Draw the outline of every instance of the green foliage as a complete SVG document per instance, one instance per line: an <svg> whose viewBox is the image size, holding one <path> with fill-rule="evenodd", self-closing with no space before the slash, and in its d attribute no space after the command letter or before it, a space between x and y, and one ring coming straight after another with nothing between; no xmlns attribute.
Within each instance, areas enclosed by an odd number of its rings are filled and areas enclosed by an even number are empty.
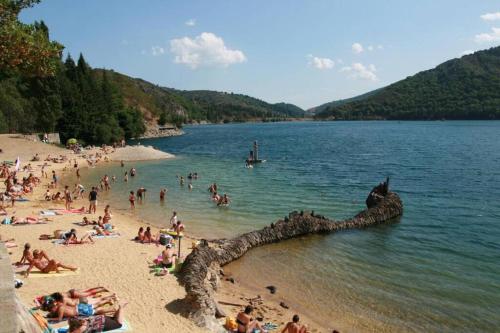
<svg viewBox="0 0 500 333"><path fill-rule="evenodd" d="M391 119L414 120L451 119L500 119L500 46L445 62L433 69L422 72L384 88L367 97L337 106L333 105L316 115L316 119Z"/></svg>
<svg viewBox="0 0 500 333"><path fill-rule="evenodd" d="M32 6L41 0L0 0L0 74L18 73L24 76L37 77L53 76L56 70L58 60L63 48L60 44L49 39L48 27L42 22L31 24L26 24L22 23L18 20L18 16L21 10Z"/></svg>
<svg viewBox="0 0 500 333"><path fill-rule="evenodd" d="M295 105L282 103L272 104L244 95L211 91L183 91L157 86L141 79L134 79L122 74L107 70L110 79L119 89L124 97L125 103L129 106L138 108L145 114L145 118L149 120L157 119L157 124L162 125L167 123L176 124L178 128L182 123L205 120L213 122L245 121L272 118L304 117L304 111Z"/></svg>
<svg viewBox="0 0 500 333"><path fill-rule="evenodd" d="M59 131L62 142L74 137L85 143L91 144L112 143L125 138L138 137L145 132L145 127L142 113L135 109L125 108L123 98L118 90L108 79L106 74L93 71L87 63L81 54L76 65L70 55L64 63L59 61L54 77L25 77L16 75L0 80L0 110L2 123L0 127L0 131L13 133L48 132Z"/></svg>
<svg viewBox="0 0 500 333"><path fill-rule="evenodd" d="M167 120L167 113L168 112L164 111L160 114L160 116L158 120L158 125L162 126L166 124Z"/></svg>

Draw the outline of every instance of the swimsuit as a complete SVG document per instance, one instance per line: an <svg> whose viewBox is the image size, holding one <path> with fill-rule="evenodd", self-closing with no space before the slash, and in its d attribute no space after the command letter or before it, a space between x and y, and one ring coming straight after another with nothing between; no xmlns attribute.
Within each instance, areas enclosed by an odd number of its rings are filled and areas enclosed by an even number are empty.
<svg viewBox="0 0 500 333"><path fill-rule="evenodd" d="M170 263L166 264L162 262L161 264L162 268L171 268L173 267L173 263Z"/></svg>
<svg viewBox="0 0 500 333"><path fill-rule="evenodd" d="M93 315L94 314L94 310L92 305L91 304L79 303L77 306L77 311L79 316L81 316L88 317Z"/></svg>

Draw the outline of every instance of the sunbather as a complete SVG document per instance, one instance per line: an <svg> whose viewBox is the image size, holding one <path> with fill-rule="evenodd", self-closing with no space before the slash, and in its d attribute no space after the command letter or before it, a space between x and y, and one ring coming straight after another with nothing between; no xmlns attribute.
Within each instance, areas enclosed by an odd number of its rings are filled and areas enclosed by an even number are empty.
<svg viewBox="0 0 500 333"><path fill-rule="evenodd" d="M52 260L45 261L41 259L35 254L36 249L33 254L33 258L29 258L27 259L30 265L25 273L26 279L34 266L43 273L49 273L53 271L59 274L59 268L67 269L76 272L77 268L72 266L66 265L51 259Z"/></svg>
<svg viewBox="0 0 500 333"><path fill-rule="evenodd" d="M251 317L251 313L253 312L253 307L249 305L247 306L246 306L245 310L237 314L236 321L238 324L238 333L248 333L252 332L257 329L261 331L262 332L267 332L267 331L263 329L257 321Z"/></svg>
<svg viewBox="0 0 500 333"><path fill-rule="evenodd" d="M101 307L106 304L110 303L110 300L116 298L114 294L112 296L104 298L100 300L94 304L83 303L79 303L75 305L66 305L63 298L54 299L52 303L49 306L49 315L55 317L54 321L61 321L65 318L77 317L80 316L84 317L88 317L96 315L101 315L107 313L116 312L112 309L105 309Z"/></svg>
<svg viewBox="0 0 500 333"><path fill-rule="evenodd" d="M90 233L87 233L78 240L75 229L71 229L70 231L64 234L63 235L63 239L65 240L64 244L66 245L73 244L82 244L87 242L94 243L94 241L92 238Z"/></svg>
<svg viewBox="0 0 500 333"><path fill-rule="evenodd" d="M124 324L123 311L124 307L129 303L123 303L118 306L118 308L113 317L101 315L91 317L85 319L71 318L68 320L69 330L70 333L99 332L104 332L113 330L121 328Z"/></svg>
<svg viewBox="0 0 500 333"><path fill-rule="evenodd" d="M306 326L304 325L300 325L299 323L300 317L296 314L292 317L292 321L287 323L283 330L282 329L281 333L304 333L308 332Z"/></svg>
<svg viewBox="0 0 500 333"><path fill-rule="evenodd" d="M116 295L114 294L107 296L99 297L95 297L94 295L86 297L83 296L76 298L69 297L63 293L55 292L48 296L48 298L68 306L76 306L81 303L84 304L92 304L95 308L99 304L103 304L110 303L111 301L116 299Z"/></svg>

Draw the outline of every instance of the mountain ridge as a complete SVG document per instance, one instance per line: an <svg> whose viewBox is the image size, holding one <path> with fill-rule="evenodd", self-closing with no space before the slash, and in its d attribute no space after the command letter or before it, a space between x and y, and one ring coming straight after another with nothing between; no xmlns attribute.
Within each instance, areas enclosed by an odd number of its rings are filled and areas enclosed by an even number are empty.
<svg viewBox="0 0 500 333"><path fill-rule="evenodd" d="M338 105L331 105L314 116L318 120L341 120L386 119L409 120L457 119L500 119L500 45L468 55L446 61L432 69L425 70L394 83L367 97Z"/></svg>

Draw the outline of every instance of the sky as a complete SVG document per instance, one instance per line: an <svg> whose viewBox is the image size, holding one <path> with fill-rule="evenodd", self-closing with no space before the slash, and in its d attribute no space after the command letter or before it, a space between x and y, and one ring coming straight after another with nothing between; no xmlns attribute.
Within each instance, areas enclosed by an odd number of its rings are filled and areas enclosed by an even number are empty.
<svg viewBox="0 0 500 333"><path fill-rule="evenodd" d="M186 90L205 89L241 93L272 102L289 102L306 109L334 100L352 97L387 85L467 53L500 45L500 0L345 0L228 0L224 1L184 0L79 0L43 0L40 4L22 12L20 17L23 22L31 23L35 20L44 20L49 27L52 39L58 40L75 59L81 52L92 67L107 68L163 86Z"/></svg>

